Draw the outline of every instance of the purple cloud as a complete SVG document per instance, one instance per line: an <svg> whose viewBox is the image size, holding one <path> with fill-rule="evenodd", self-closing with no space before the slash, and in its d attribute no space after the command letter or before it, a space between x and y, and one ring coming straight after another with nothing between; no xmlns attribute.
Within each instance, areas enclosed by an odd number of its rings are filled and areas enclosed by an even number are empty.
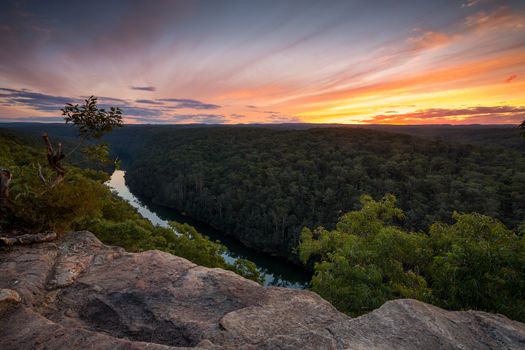
<svg viewBox="0 0 525 350"><path fill-rule="evenodd" d="M135 90L147 91L151 92L156 91L156 88L153 86L131 86L130 89Z"/></svg>
<svg viewBox="0 0 525 350"><path fill-rule="evenodd" d="M231 117L237 119L245 118L246 116L246 115L234 113L230 114Z"/></svg>
<svg viewBox="0 0 525 350"><path fill-rule="evenodd" d="M159 99L156 101L170 102L174 102L177 104L172 106L167 106L167 108L180 109L190 109L205 110L209 110L221 108L221 106L213 104L204 103L200 101L191 99L163 98L165 99Z"/></svg>
<svg viewBox="0 0 525 350"><path fill-rule="evenodd" d="M30 91L5 88L0 88L0 102L6 106L22 106L31 108L35 110L46 112L59 112L62 107L67 103L81 103L80 99L85 97L76 98L50 95ZM109 97L100 97L98 107L107 109L110 107L118 107L123 111L124 115L147 116L153 116L163 114L156 108L152 108L138 107L131 105L128 101L121 99Z"/></svg>
<svg viewBox="0 0 525 350"><path fill-rule="evenodd" d="M15 106L19 105L23 106L27 106L39 111L52 111L59 110L64 104L74 102L74 99L68 97L56 96L33 92L26 90L20 90L5 88L0 88L0 99L4 105Z"/></svg>
<svg viewBox="0 0 525 350"><path fill-rule="evenodd" d="M137 99L139 100L135 100L135 102L145 104L159 105L163 105L165 103L158 101L154 100L142 99Z"/></svg>
<svg viewBox="0 0 525 350"><path fill-rule="evenodd" d="M151 118L145 117L137 117L131 118L135 121L145 123L173 124L223 124L228 122L228 119L224 115L212 114L182 114L178 115L174 115L163 117L155 117Z"/></svg>

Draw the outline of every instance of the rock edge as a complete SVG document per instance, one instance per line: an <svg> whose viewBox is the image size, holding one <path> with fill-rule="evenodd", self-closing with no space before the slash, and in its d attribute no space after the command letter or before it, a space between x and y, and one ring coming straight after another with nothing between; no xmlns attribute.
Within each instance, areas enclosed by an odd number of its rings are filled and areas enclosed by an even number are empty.
<svg viewBox="0 0 525 350"><path fill-rule="evenodd" d="M198 266L185 259L158 251L127 253L121 248L105 246L90 232L71 232L54 242L3 248L0 253L0 349L182 349L392 349L525 349L525 325L500 315L472 311L452 312L410 299L390 301L371 313L353 319L341 313L315 293L275 287L264 287L228 271Z"/></svg>

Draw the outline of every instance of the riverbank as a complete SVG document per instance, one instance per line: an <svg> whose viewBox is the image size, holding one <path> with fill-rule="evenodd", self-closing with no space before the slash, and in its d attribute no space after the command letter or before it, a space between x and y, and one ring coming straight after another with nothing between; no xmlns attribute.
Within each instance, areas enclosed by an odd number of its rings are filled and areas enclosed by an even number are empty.
<svg viewBox="0 0 525 350"><path fill-rule="evenodd" d="M189 224L193 226L201 233L209 237L210 239L218 241L228 249L223 256L227 262L232 262L240 258L250 260L256 264L259 271L263 276L265 286L278 286L296 289L303 289L307 287L311 277L308 271L285 260L285 259L267 254L261 253L244 245L240 242L231 237L224 234L203 223L191 219L186 216L171 209L157 205L135 196L129 189L126 184L124 170L115 170L106 185L112 189L117 195L128 202L137 209L140 214L154 224L167 227L169 221L176 221Z"/></svg>

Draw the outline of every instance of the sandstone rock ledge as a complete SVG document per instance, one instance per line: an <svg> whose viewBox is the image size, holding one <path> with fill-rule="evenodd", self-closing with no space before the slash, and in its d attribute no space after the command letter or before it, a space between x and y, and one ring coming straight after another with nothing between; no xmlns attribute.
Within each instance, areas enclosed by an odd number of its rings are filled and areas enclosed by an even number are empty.
<svg viewBox="0 0 525 350"><path fill-rule="evenodd" d="M390 301L374 312L354 319L340 313L315 293L278 288L265 288L227 271L200 267L184 259L157 251L150 251L138 254L127 253L122 249L103 245L89 232L68 233L59 241L4 249L0 251L0 349L178 349L182 348L207 349L525 349L525 325L500 316L481 312L450 312L413 300Z"/></svg>

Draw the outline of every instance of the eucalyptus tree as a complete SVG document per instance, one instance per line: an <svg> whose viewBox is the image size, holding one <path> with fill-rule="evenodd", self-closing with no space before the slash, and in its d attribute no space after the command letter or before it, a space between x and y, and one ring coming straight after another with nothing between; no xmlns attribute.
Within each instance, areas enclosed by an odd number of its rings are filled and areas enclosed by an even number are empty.
<svg viewBox="0 0 525 350"><path fill-rule="evenodd" d="M63 146L60 142L55 149L49 139L48 135L44 133L43 138L46 148L48 165L54 173L51 177L45 177L39 164L38 171L39 177L44 184L49 188L53 188L64 180L66 174L66 170L62 163L63 159L74 152L86 142L92 142L89 146L85 147L82 151L87 160L94 161L107 161L109 152L109 146L105 143L94 143L102 137L102 136L123 125L122 116L122 111L117 107L112 107L108 110L97 107L97 97L91 96L84 100L84 105L72 104L68 103L61 110L66 124L72 123L78 130L79 141L76 147L67 154L63 153Z"/></svg>

